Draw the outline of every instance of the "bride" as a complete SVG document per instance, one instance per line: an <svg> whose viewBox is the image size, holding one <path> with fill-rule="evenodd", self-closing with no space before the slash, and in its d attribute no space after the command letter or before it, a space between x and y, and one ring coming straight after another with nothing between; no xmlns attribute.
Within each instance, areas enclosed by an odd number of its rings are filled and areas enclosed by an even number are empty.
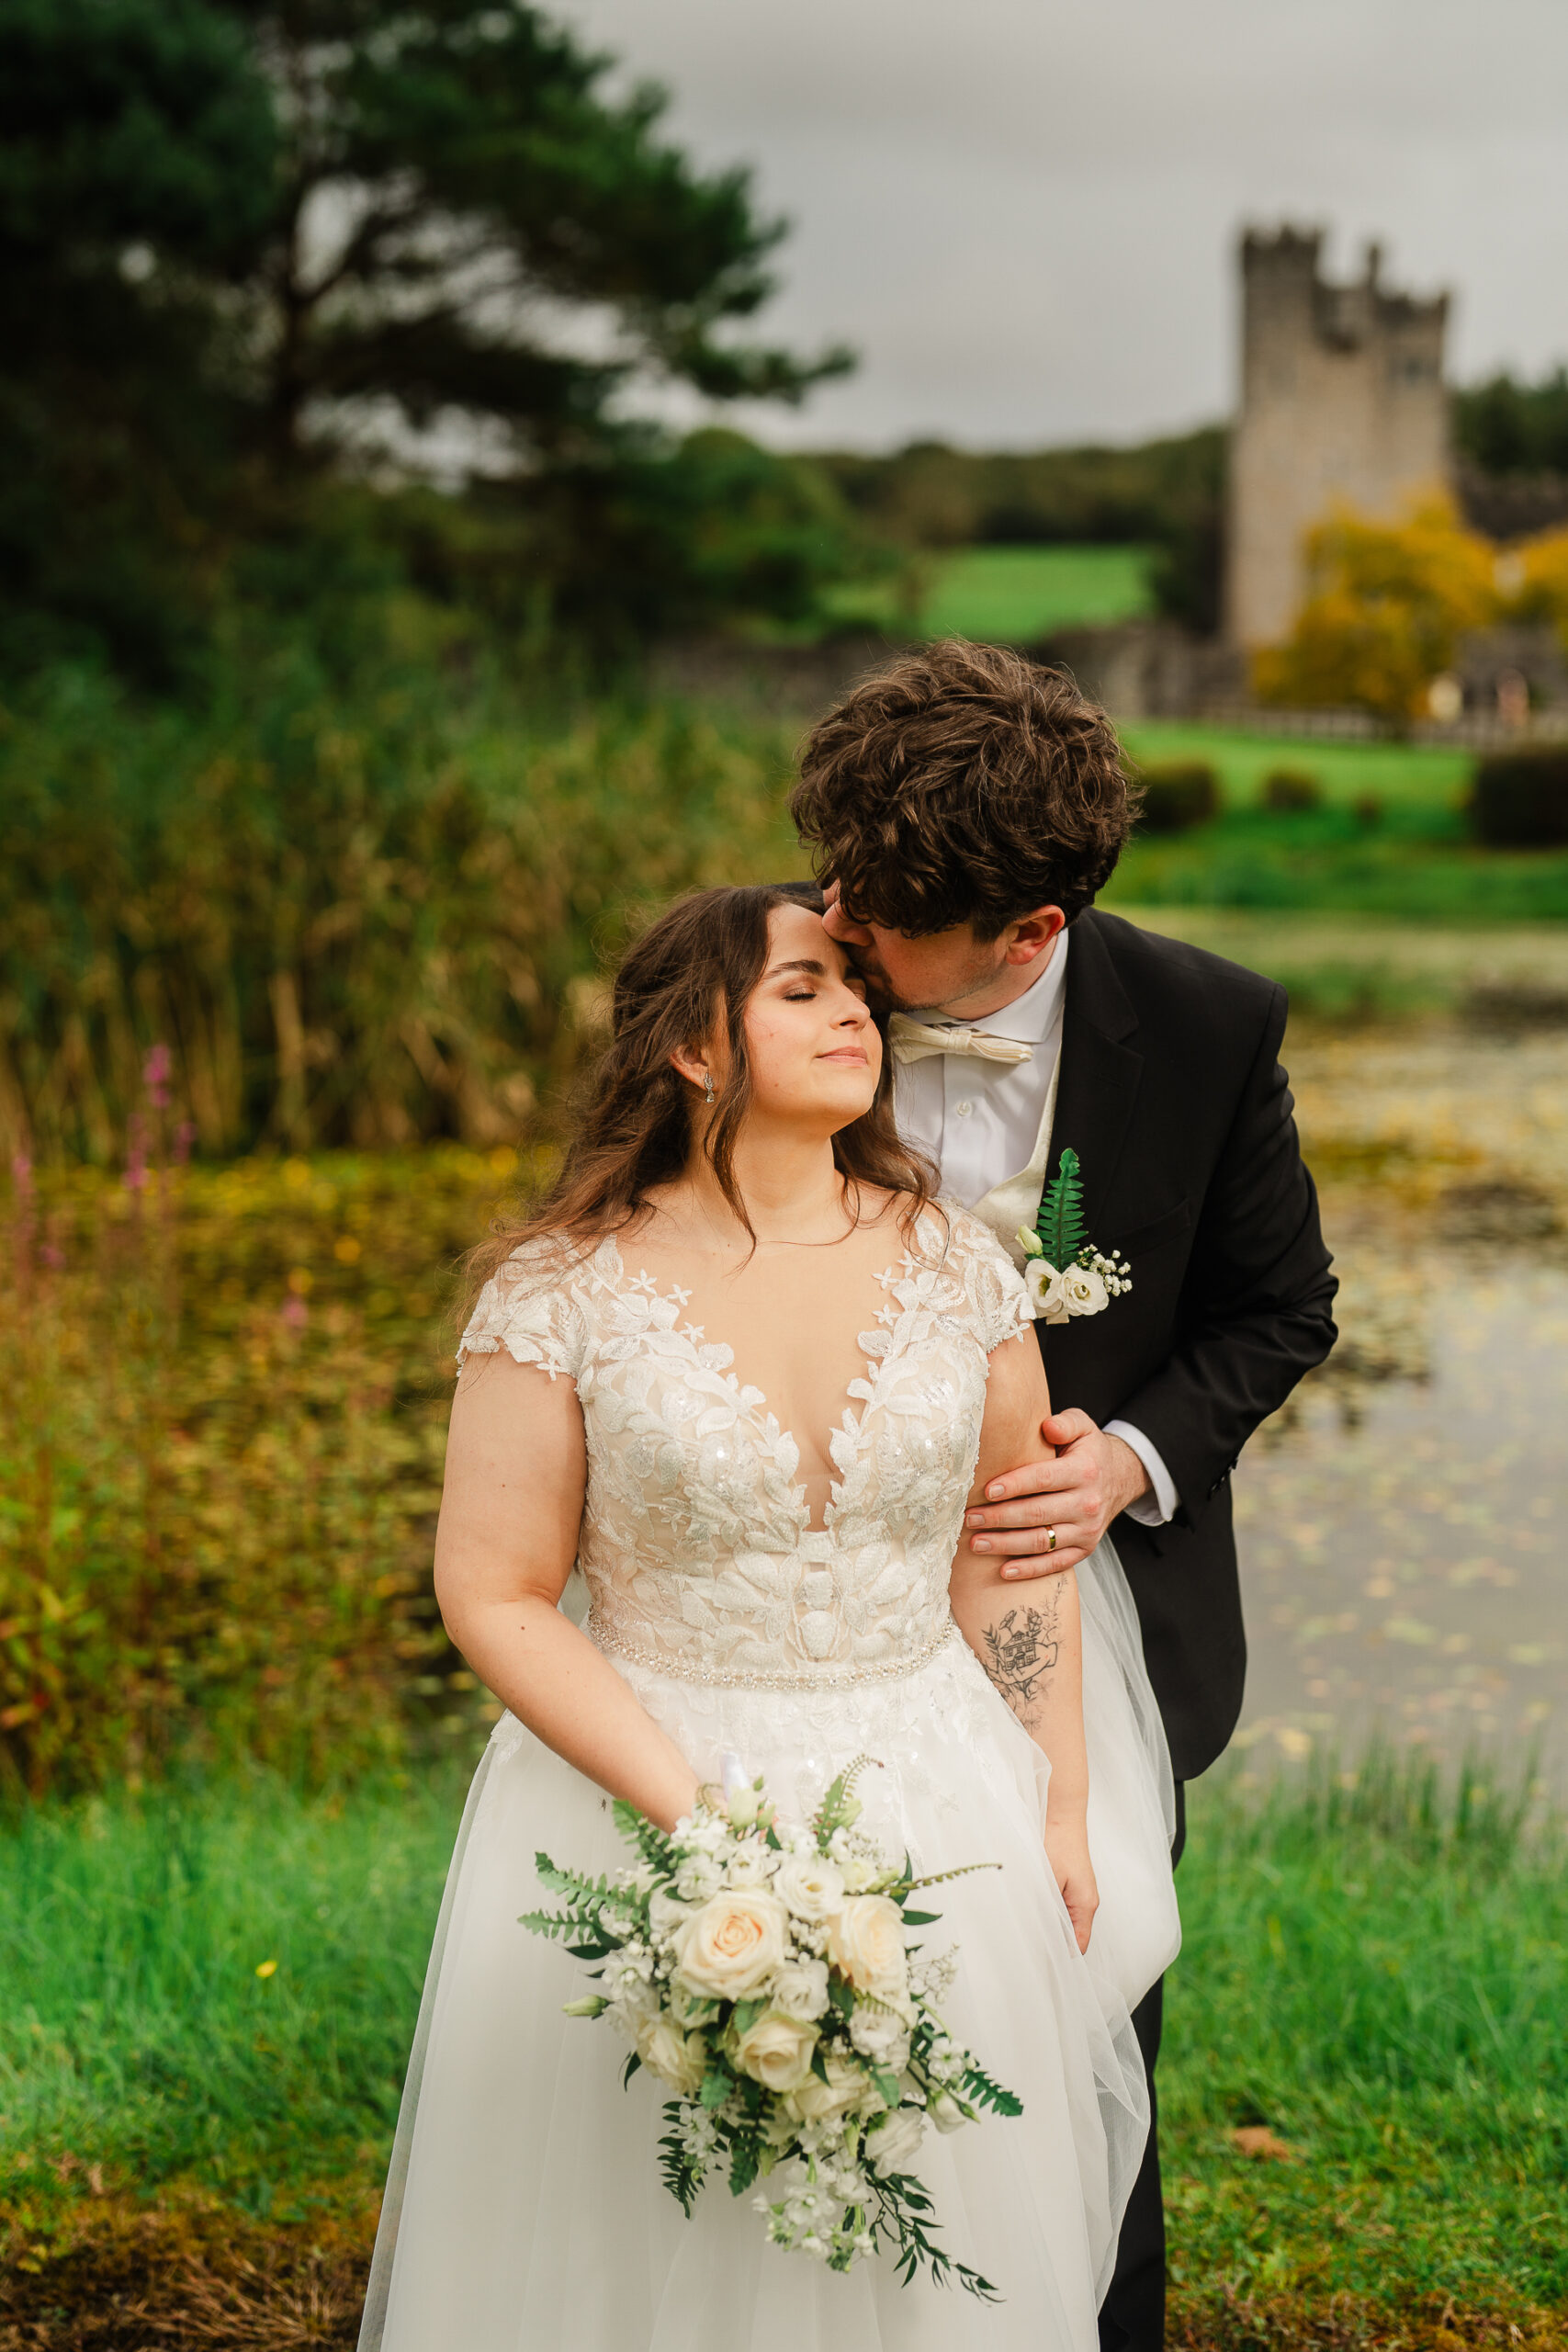
<svg viewBox="0 0 1568 2352"><path fill-rule="evenodd" d="M1038 1457L1047 1387L1021 1280L991 1235L968 1213L932 1201L928 1170L896 1139L880 1034L855 971L818 915L779 889L713 889L667 912L627 955L615 988L612 1044L554 1195L496 1244L463 1342L436 1553L437 1596L455 1643L505 1707L475 1779L448 1881L407 2084L360 2344L378 2352L1089 2352L1148 2119L1129 2010L1175 1953L1169 1772L1126 1586L1108 1544L1078 1570L1019 1589L959 1544L965 1499L998 1471ZM671 1826L737 1756L786 1814L806 1815L835 1771L865 1751L865 1828L929 1873L976 1861L1002 1865L942 1888L941 1929L959 1953L947 2024L1023 2101L1023 2114L927 2140L911 2165L931 2194L944 2247L997 2283L994 2306L867 2259L844 2275L767 2244L763 2220L716 2180L688 2222L658 2177L660 2090L645 2071L621 2088L622 2046L561 2010L586 1989L581 1964L516 1923L544 1902L536 1852L592 1871L622 1866L612 1795ZM575 1562L590 1602L581 1630L560 1604Z"/></svg>

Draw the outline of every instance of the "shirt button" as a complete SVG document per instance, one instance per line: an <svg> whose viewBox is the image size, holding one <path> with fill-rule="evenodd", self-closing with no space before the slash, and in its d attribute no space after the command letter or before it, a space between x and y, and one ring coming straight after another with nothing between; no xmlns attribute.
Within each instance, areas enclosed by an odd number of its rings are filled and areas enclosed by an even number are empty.
<svg viewBox="0 0 1568 2352"><path fill-rule="evenodd" d="M955 1106L956 1114L961 1116L967 1116L972 1114L974 1106L970 1100L965 1099L960 1101Z"/></svg>

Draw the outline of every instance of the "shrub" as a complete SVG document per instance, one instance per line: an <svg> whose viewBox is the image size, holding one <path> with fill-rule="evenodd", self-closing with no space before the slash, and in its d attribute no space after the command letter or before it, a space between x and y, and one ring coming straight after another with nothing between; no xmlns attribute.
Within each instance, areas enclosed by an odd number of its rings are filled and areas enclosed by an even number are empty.
<svg viewBox="0 0 1568 2352"><path fill-rule="evenodd" d="M1143 796L1139 826L1145 832L1167 833L1184 831L1214 819L1220 811L1220 787L1215 769L1204 762L1162 763L1143 769L1135 779Z"/></svg>
<svg viewBox="0 0 1568 2352"><path fill-rule="evenodd" d="M1548 847L1568 843L1568 748L1557 747L1497 755L1478 763L1469 808L1476 837L1488 847Z"/></svg>
<svg viewBox="0 0 1568 2352"><path fill-rule="evenodd" d="M518 1162L510 1148L482 1156L448 1144L413 1155L242 1162L219 1170L180 1165L161 1150L167 1058L152 1063L124 1177L17 1168L9 1202L0 1195L0 1808L19 1789L37 1794L157 1777L180 1759L253 1757L317 1781L400 1757L412 1725L459 1724L479 1702L435 1617L428 1574L451 1372L441 1326L445 1266L481 1235L490 1204Z"/></svg>
<svg viewBox="0 0 1568 2352"><path fill-rule="evenodd" d="M1270 772L1262 781L1262 806L1273 814L1294 814L1314 811L1323 805L1323 789L1317 777L1310 773L1280 767Z"/></svg>

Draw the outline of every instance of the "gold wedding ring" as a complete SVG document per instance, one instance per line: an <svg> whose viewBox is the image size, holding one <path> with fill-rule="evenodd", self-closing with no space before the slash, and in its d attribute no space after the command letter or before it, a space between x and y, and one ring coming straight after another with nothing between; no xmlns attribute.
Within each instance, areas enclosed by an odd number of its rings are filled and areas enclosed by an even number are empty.
<svg viewBox="0 0 1568 2352"><path fill-rule="evenodd" d="M1046 1528L1047 1542L1046 1548L1048 1552L1054 1553L1057 1546L1057 1537L1056 1531L1054 1525Z"/></svg>

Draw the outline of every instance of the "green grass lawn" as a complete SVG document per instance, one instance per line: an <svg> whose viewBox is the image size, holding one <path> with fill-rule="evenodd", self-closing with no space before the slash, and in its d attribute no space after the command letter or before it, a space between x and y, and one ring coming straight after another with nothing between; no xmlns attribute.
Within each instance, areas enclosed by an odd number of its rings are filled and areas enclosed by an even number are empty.
<svg viewBox="0 0 1568 2352"><path fill-rule="evenodd" d="M1325 803L1330 808L1349 809L1368 797L1378 798L1387 809L1418 812L1427 819L1458 818L1473 764L1473 753L1453 748L1383 741L1322 742L1256 729L1222 729L1196 722L1130 721L1119 724L1120 738L1136 763L1202 760L1215 768L1228 814L1258 806L1264 779L1271 770L1285 768L1312 775L1320 784Z"/></svg>
<svg viewBox="0 0 1568 2352"><path fill-rule="evenodd" d="M1190 1847L1180 1873L1186 1942L1171 1983L1162 2086L1175 2286L1185 2298L1358 2293L1395 2308L1438 2292L1467 2306L1568 2304L1568 1895L1555 1832L1524 1838L1506 1804L1437 1805L1420 1781L1369 1768L1352 1794L1331 1780L1249 1800L1222 1783L1193 1790ZM367 2207L379 2181L461 1789L449 1771L310 1799L273 1781L37 1809L0 1836L0 2211L28 2261L47 2264L95 2200L215 2191L229 2210L277 2227ZM1288 2154L1249 2157L1232 2135L1261 2124Z"/></svg>
<svg viewBox="0 0 1568 2352"><path fill-rule="evenodd" d="M1134 546L973 547L925 560L920 606L913 621L898 601L897 589L852 584L829 594L824 607L837 622L864 622L899 636L909 632L928 639L948 635L1007 643L1032 643L1058 628L1114 623L1151 610L1148 551Z"/></svg>
<svg viewBox="0 0 1568 2352"><path fill-rule="evenodd" d="M1392 743L1325 744L1194 726L1150 723L1124 726L1122 738L1135 763L1204 760L1217 771L1223 810L1214 820L1178 834L1135 834L1102 898L1108 907L1215 908L1371 916L1454 927L1568 922L1568 851L1501 852L1478 849L1469 841L1463 806L1473 760L1462 752ZM1270 770L1285 768L1313 776L1321 787L1322 805L1301 814L1276 814L1261 805L1262 784Z"/></svg>

